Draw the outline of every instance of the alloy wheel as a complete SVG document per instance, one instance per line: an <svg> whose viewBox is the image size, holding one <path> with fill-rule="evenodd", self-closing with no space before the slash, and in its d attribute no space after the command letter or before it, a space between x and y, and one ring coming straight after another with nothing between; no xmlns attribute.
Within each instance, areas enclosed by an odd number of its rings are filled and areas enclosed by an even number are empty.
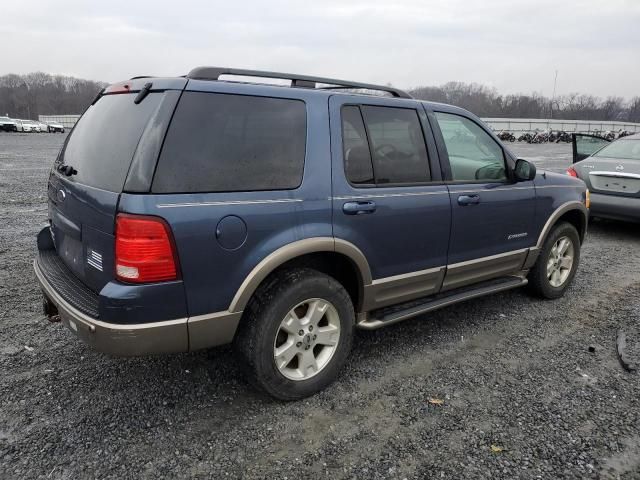
<svg viewBox="0 0 640 480"><path fill-rule="evenodd" d="M556 241L551 249L547 262L547 277L551 286L555 288L559 288L567 281L572 269L574 258L574 248L572 240L566 236L562 236Z"/></svg>
<svg viewBox="0 0 640 480"><path fill-rule="evenodd" d="M274 343L274 361L280 373L288 379L297 381L306 380L316 375L327 366L336 351L340 337L340 319L336 308L328 301L318 298L313 298L301 302L289 311L282 321L278 329Z"/></svg>

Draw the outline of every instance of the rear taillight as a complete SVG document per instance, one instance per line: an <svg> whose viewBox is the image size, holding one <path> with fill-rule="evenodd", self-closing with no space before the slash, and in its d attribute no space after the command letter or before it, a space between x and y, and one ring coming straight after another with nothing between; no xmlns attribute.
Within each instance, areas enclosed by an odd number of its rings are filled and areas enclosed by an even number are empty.
<svg viewBox="0 0 640 480"><path fill-rule="evenodd" d="M158 217L123 214L118 214L116 220L115 253L116 275L118 279L125 282L142 283L174 280L178 278L178 264L175 246L169 225L162 219Z"/></svg>
<svg viewBox="0 0 640 480"><path fill-rule="evenodd" d="M566 171L567 175L577 178L578 178L578 175L576 171L573 167L569 167Z"/></svg>

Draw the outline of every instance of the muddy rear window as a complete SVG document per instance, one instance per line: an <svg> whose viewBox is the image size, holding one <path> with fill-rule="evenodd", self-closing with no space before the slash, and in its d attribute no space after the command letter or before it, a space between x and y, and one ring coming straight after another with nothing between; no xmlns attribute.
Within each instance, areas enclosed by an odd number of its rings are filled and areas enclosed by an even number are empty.
<svg viewBox="0 0 640 480"><path fill-rule="evenodd" d="M73 130L61 158L63 164L72 166L79 173L69 178L75 182L113 192L122 191L129 167L143 130L162 99L163 93L151 93L138 105L134 104L135 94L105 95L86 111Z"/></svg>
<svg viewBox="0 0 640 480"><path fill-rule="evenodd" d="M177 107L160 156L152 187L153 193L176 193L280 190L297 188L302 180L306 142L306 108L304 102L297 100L226 94L218 94L198 92L185 92Z"/></svg>

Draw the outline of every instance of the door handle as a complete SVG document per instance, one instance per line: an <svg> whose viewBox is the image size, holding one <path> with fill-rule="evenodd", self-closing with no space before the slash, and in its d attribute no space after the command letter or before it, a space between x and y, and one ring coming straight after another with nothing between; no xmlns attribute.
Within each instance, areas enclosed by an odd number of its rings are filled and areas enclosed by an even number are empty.
<svg viewBox="0 0 640 480"><path fill-rule="evenodd" d="M371 201L366 201L362 202L348 202L343 205L343 212L348 215L358 215L374 213L376 210L376 204Z"/></svg>
<svg viewBox="0 0 640 480"><path fill-rule="evenodd" d="M476 205L480 203L480 196L475 194L471 194L473 195L462 195L458 197L458 204L461 206Z"/></svg>

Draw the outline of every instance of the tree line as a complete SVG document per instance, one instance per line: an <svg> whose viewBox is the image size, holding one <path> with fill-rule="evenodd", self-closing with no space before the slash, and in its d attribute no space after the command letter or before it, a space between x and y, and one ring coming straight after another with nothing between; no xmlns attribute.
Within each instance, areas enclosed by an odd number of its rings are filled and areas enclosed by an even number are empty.
<svg viewBox="0 0 640 480"><path fill-rule="evenodd" d="M640 123L640 95L627 101L618 96L610 96L603 99L592 95L574 93L551 98L535 93L529 95L523 94L501 95L494 89L474 83L450 82L438 87L418 87L409 91L415 98L455 105L466 109L481 117L530 118L605 121L623 121Z"/></svg>
<svg viewBox="0 0 640 480"><path fill-rule="evenodd" d="M71 76L53 75L41 72L35 72L24 75L11 74L0 76L0 115L7 115L13 118L28 119L37 119L39 115L82 114L106 83L80 79Z"/></svg>
<svg viewBox="0 0 640 480"><path fill-rule="evenodd" d="M552 99L538 94L523 94L501 95L495 89L474 83L450 82L440 86L428 86L415 88L409 91L415 98L451 104L464 108L482 117L529 118L553 118L574 120L617 121L640 122L640 95L627 101L618 96L610 96L604 99L591 95L576 93L558 96ZM104 82L79 79L71 76L51 75L40 71L23 75L11 74L0 76L0 115L7 114L11 117L37 119L39 115L81 114L104 86Z"/></svg>

